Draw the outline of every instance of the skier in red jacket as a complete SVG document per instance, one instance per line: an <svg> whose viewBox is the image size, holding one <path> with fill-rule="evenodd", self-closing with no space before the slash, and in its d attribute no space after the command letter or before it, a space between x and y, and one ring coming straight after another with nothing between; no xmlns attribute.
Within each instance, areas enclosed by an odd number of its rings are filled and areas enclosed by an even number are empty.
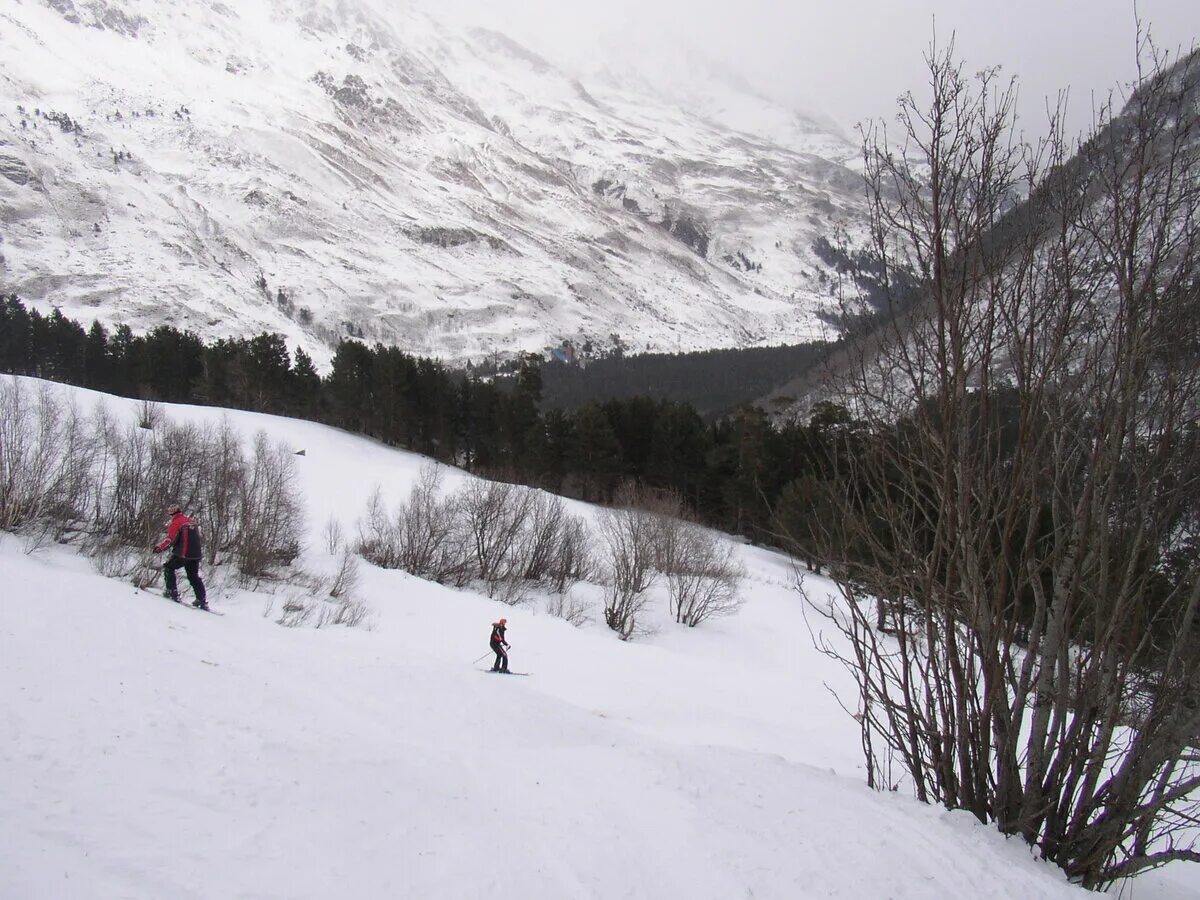
<svg viewBox="0 0 1200 900"><path fill-rule="evenodd" d="M508 655L506 651L509 645L506 639L506 618L500 618L498 622L493 623L490 639L491 650L497 655L491 671L508 674Z"/></svg>
<svg viewBox="0 0 1200 900"><path fill-rule="evenodd" d="M159 553L170 547L173 552L163 567L165 588L164 595L180 603L176 579L176 570L182 567L195 595L193 606L208 610L205 587L199 575L199 567L202 554L201 538L199 528L193 520L184 514L179 505L173 504L166 509L170 518L166 538L153 548Z"/></svg>

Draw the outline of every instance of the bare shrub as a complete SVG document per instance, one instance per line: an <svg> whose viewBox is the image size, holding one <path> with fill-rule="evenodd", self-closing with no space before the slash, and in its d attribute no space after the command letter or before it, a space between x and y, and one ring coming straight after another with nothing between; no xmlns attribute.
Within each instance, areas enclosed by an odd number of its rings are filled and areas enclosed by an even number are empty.
<svg viewBox="0 0 1200 900"><path fill-rule="evenodd" d="M590 580L596 576L598 567L594 556L591 551L592 537L584 520L576 516L568 516L560 526L559 537L554 547L554 553L546 573L547 586L559 595L565 594L577 583Z"/></svg>
<svg viewBox="0 0 1200 900"><path fill-rule="evenodd" d="M278 617L274 621L278 624L285 627L299 627L304 625L317 613L323 602L310 596L298 595L288 595L283 598ZM275 614L275 600L273 596L264 610L264 617L269 617Z"/></svg>
<svg viewBox="0 0 1200 900"><path fill-rule="evenodd" d="M45 520L40 520L35 523L28 525L21 530L22 552L26 555L32 555L45 548L52 543L51 530Z"/></svg>
<svg viewBox="0 0 1200 900"><path fill-rule="evenodd" d="M87 419L81 415L76 405L70 403L58 425L57 458L53 460L48 489L40 515L46 522L55 541L64 541L69 533L84 526L95 488L94 468L94 444Z"/></svg>
<svg viewBox="0 0 1200 900"><path fill-rule="evenodd" d="M826 647L854 676L868 782L881 790L909 784L919 799L965 810L1036 847L1077 882L1093 889L1179 859L1198 862L1200 698L1200 436L1196 427L1200 388L1195 326L1200 278L1200 124L1196 108L1200 56L1190 55L1169 71L1155 59L1120 113L1103 108L1098 132L1074 148L1055 121L1043 147L1028 148L1015 136L1014 96L985 71L973 85L951 54L929 54L931 105L901 100L902 153L880 131L867 133L866 163L874 249L885 263L914 270L924 292L911 309L854 346L836 386L863 421L838 449L845 454L826 490L831 511L817 547L847 601L832 608L812 597L845 641ZM871 620L876 599L896 610L894 636L882 637ZM912 147L925 157L912 167Z"/></svg>
<svg viewBox="0 0 1200 900"><path fill-rule="evenodd" d="M59 427L60 405L45 385L32 399L17 378L7 378L0 385L0 528L14 530L40 518L51 494L56 463L62 452L62 434Z"/></svg>
<svg viewBox="0 0 1200 900"><path fill-rule="evenodd" d="M381 490L377 485L368 499L365 519L360 519L358 526L359 536L356 550L368 561L382 568L401 568L398 529L384 504Z"/></svg>
<svg viewBox="0 0 1200 900"><path fill-rule="evenodd" d="M370 609L364 602L344 593L337 596L332 595L328 587L330 581L305 572L298 572L288 579L293 588L299 588L301 592L292 591L283 595L281 603L277 606L279 595L271 595L263 609L263 618L273 618L277 625L294 628L309 625L317 629L328 626L370 627Z"/></svg>
<svg viewBox="0 0 1200 900"><path fill-rule="evenodd" d="M521 539L522 546L520 552L524 566L523 577L528 581L541 582L547 579L554 565L564 526L568 518L563 500L559 497L539 491L531 492L527 510L527 516Z"/></svg>
<svg viewBox="0 0 1200 900"><path fill-rule="evenodd" d="M342 552L337 570L330 583L328 590L329 596L335 599L343 598L353 592L359 581L358 561L351 548L345 547Z"/></svg>
<svg viewBox="0 0 1200 900"><path fill-rule="evenodd" d="M337 553L344 543L344 534L342 526L340 522L335 516L331 515L326 522L322 530L322 535L325 541L327 552L332 555Z"/></svg>
<svg viewBox="0 0 1200 900"><path fill-rule="evenodd" d="M272 448L264 431L255 438L253 461L248 480L238 536L237 561L239 571L249 579L268 575L276 566L289 565L300 552L300 535L303 523L301 503L295 483L295 467L291 450L281 444Z"/></svg>
<svg viewBox="0 0 1200 900"><path fill-rule="evenodd" d="M676 622L694 627L706 619L735 613L741 604L738 588L745 571L735 562L733 546L693 521L681 496L674 492L665 492L654 497L649 504L654 518L652 536L655 566L667 579L670 610Z"/></svg>
<svg viewBox="0 0 1200 900"><path fill-rule="evenodd" d="M129 582L139 589L153 587L163 575L159 557L150 550L143 548L139 550L131 548L133 554L132 571L129 577ZM212 586L206 581L206 589Z"/></svg>
<svg viewBox="0 0 1200 900"><path fill-rule="evenodd" d="M414 575L441 583L450 583L461 586L469 579L469 552L461 507L456 497L441 498L441 468L431 462L425 466L397 518L397 531L400 567Z"/></svg>
<svg viewBox="0 0 1200 900"><path fill-rule="evenodd" d="M396 521L403 513L399 509L394 519L385 506L380 486L376 486L368 500L365 517L358 522L358 539L356 547L359 554L373 564L383 568L401 568L400 529Z"/></svg>
<svg viewBox="0 0 1200 900"><path fill-rule="evenodd" d="M302 506L294 482L294 462L285 447L271 448L261 433L255 441L253 459L246 461L238 434L226 422L215 432L170 423L160 408L152 407L153 429L117 422L102 403L88 419L74 405L58 402L50 385L32 393L15 379L0 380L0 528L21 529L30 551L50 541L68 541L82 534L84 550L102 571L124 575L137 566L133 556L120 552L121 545L141 552L161 537L165 507L178 502L203 525L207 563L215 566L223 555L233 555L245 578L264 578L299 554Z"/></svg>
<svg viewBox="0 0 1200 900"><path fill-rule="evenodd" d="M316 628L331 626L358 627L367 623L370 615L370 609L364 602L344 596L321 604L315 625Z"/></svg>
<svg viewBox="0 0 1200 900"><path fill-rule="evenodd" d="M739 587L745 571L734 559L734 546L694 523L682 522L679 530L673 557L663 571L668 583L671 610L677 622L693 627L706 619L735 613L742 604Z"/></svg>
<svg viewBox="0 0 1200 900"><path fill-rule="evenodd" d="M91 560L98 572L106 577L130 580L144 565L145 552L139 552L130 547L114 535L98 533L85 538L81 549Z"/></svg>
<svg viewBox="0 0 1200 900"><path fill-rule="evenodd" d="M528 600L534 586L535 585L514 572L498 577L487 583L488 596L510 606L519 606Z"/></svg>
<svg viewBox="0 0 1200 900"><path fill-rule="evenodd" d="M37 525L40 533L25 535L34 544L64 540L69 533L82 527L87 516L93 489L93 444L86 421L73 403L64 404L57 399L49 386L44 385L31 395L15 377L0 382L0 528L12 530Z"/></svg>
<svg viewBox="0 0 1200 900"><path fill-rule="evenodd" d="M669 491L652 493L642 490L639 501L650 520L649 539L655 568L662 573L674 571L682 566L686 549L685 536L685 526L688 515L681 497L677 492Z"/></svg>
<svg viewBox="0 0 1200 900"><path fill-rule="evenodd" d="M546 612L550 615L561 619L576 627L580 627L590 621L587 602L581 598L576 597L566 593L557 593L550 597L546 606Z"/></svg>
<svg viewBox="0 0 1200 900"><path fill-rule="evenodd" d="M605 588L604 612L606 624L625 641L639 633L639 618L648 600L647 591L656 577L654 565L657 516L641 507L651 500L643 490L627 482L618 491L613 508L602 510L598 518L598 527L605 550L609 581Z"/></svg>
<svg viewBox="0 0 1200 900"><path fill-rule="evenodd" d="M211 566L219 564L226 555L236 554L243 539L243 524L250 480L250 468L243 453L241 437L226 418L215 433L207 433L203 446L203 460L200 476L195 511L203 515L204 551L207 563Z"/></svg>
<svg viewBox="0 0 1200 900"><path fill-rule="evenodd" d="M164 417L151 438L150 468L147 477L146 512L155 516L160 515L166 503L175 502L187 510L196 510L199 506L201 487L205 472L206 444L204 433L195 425L169 423Z"/></svg>
<svg viewBox="0 0 1200 900"><path fill-rule="evenodd" d="M533 491L506 483L473 479L464 486L457 495L474 573L486 586L490 596L502 595L511 599L514 585L523 573L526 560L521 558L521 539L526 519L532 504Z"/></svg>
<svg viewBox="0 0 1200 900"><path fill-rule="evenodd" d="M161 404L148 400L142 400L138 407L137 426L142 429L149 430L154 430L165 422L165 413Z"/></svg>
<svg viewBox="0 0 1200 900"><path fill-rule="evenodd" d="M149 515L150 491L149 486L152 450L152 433L135 428L126 428L108 417L103 409L93 418L93 429L99 461L99 486L91 526L94 531L114 535L129 544L142 547L149 543L156 528L157 518Z"/></svg>
<svg viewBox="0 0 1200 900"><path fill-rule="evenodd" d="M393 516L388 514L377 489L368 503L367 518L359 523L358 551L370 562L384 568L398 568L425 579L462 586L471 578L470 553L460 515L460 507L455 497L443 499L440 495L440 470L434 463L423 469L406 502L399 506Z"/></svg>
<svg viewBox="0 0 1200 900"><path fill-rule="evenodd" d="M583 520L568 513L564 501L558 496L536 491L531 494L524 528L517 554L523 565L523 578L528 582L542 584L561 594L580 581L585 580L593 573L595 567L589 549L589 536Z"/></svg>

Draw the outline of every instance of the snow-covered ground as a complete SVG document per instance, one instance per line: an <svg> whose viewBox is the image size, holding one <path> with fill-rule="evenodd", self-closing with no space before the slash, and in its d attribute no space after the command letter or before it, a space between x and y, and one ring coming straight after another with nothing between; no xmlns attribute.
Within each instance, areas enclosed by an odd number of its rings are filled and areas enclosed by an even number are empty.
<svg viewBox="0 0 1200 900"><path fill-rule="evenodd" d="M657 634L622 644L599 622L577 629L531 605L511 609L487 598L364 565L358 595L372 607L371 628L282 628L263 614L272 597L236 589L213 576L212 603L225 617L203 615L101 576L69 548L40 547L7 533L0 543L0 897L5 898L546 898L986 898L1083 896L1054 869L970 817L868 790L863 784L856 730L826 688L848 691L846 675L814 649L789 562L779 555L743 545L745 607L737 616L688 629L661 620ZM333 565L320 532L332 515L351 533L376 483L391 500L405 495L424 460L320 425L251 414L173 406L173 421L230 422L249 437L260 429L306 455L296 458L307 507L308 567ZM1133 897L1175 900L1200 895L1198 874L1181 866L1137 881ZM532 676L503 678L478 671L492 620L508 617L513 667ZM133 416L134 403L106 397L109 410ZM101 395L55 387L89 405Z"/></svg>

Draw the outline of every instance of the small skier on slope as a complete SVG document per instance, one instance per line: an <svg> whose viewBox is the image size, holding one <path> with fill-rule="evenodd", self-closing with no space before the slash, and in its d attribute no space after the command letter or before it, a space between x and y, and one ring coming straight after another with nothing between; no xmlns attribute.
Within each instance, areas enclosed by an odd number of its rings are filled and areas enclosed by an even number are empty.
<svg viewBox="0 0 1200 900"><path fill-rule="evenodd" d="M173 552L163 567L164 577L164 595L177 602L181 601L177 589L176 569L183 568L195 596L192 606L207 610L206 591L199 573L199 568L202 552L199 528L193 520L184 514L179 505L173 504L166 509L170 518L166 538L153 549L159 553L170 547Z"/></svg>
<svg viewBox="0 0 1200 900"><path fill-rule="evenodd" d="M490 641L491 650L497 655L491 671L508 674L508 656L506 649L509 645L505 638L506 626L506 618L500 618L498 622L493 623Z"/></svg>

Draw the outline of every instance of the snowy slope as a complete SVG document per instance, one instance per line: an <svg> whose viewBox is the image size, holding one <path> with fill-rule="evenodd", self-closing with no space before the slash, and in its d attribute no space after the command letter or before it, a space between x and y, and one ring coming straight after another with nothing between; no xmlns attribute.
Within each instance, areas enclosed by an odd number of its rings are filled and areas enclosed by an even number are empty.
<svg viewBox="0 0 1200 900"><path fill-rule="evenodd" d="M21 0L0 7L0 289L87 319L147 327L167 320L215 336L278 330L324 361L339 336L355 335L454 360L590 338L604 345L617 333L632 350L743 346L808 338L825 330L820 314L831 306L825 266L811 252L814 237L861 227L860 181L844 164L855 152L844 138L752 94L719 71L701 69L687 87L599 71L588 86L496 32L443 25L415 7L381 0L249 0L235 5L197 0Z"/></svg>
<svg viewBox="0 0 1200 900"><path fill-rule="evenodd" d="M531 607L510 609L480 596L366 566L359 594L373 607L373 629L282 629L262 614L272 597L238 590L209 573L219 618L188 610L99 575L67 548L37 548L0 534L5 590L0 606L0 898L285 897L593 898L1083 897L1056 872L972 818L866 790L861 781L857 732L825 688L848 689L844 674L814 650L788 562L774 554L742 546L747 604L738 616L688 630L667 624L643 642L621 643L599 623L576 629ZM259 429L307 454L296 458L307 503L310 567L330 564L319 532L332 514L351 532L376 482L390 499L405 495L423 460L312 424L243 413L226 414L248 438ZM475 671L492 620L509 617L513 665L534 675L507 679ZM1187 869L1139 881L1136 897L1174 900L1194 895L1200 883ZM174 421L219 422L221 410L169 408ZM134 403L107 398L110 411L133 417ZM90 406L100 395L57 388Z"/></svg>

